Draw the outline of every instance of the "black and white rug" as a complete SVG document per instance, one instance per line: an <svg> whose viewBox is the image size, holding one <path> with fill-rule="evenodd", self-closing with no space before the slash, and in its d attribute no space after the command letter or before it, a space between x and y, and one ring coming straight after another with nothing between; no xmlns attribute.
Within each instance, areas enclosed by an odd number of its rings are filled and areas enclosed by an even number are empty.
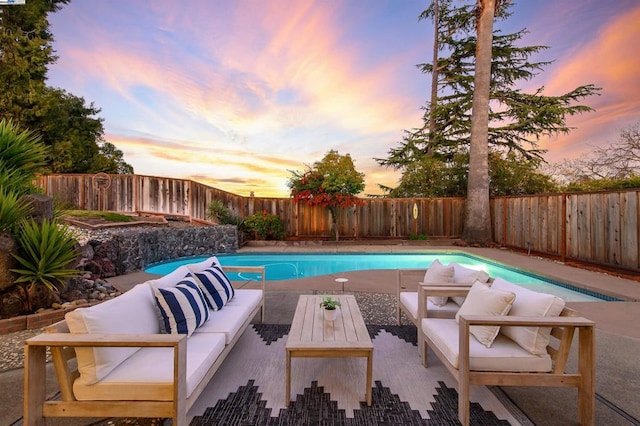
<svg viewBox="0 0 640 426"><path fill-rule="evenodd" d="M374 345L372 406L368 406L364 403L366 366L365 358L292 358L291 404L285 407L285 346L289 325L255 325L247 329L198 400L188 413L192 420L191 425L457 425L457 386L450 374L435 356L430 358L428 368L423 368L416 344L416 328L412 326L367 326ZM473 386L471 396L471 425L510 425L529 424L528 420L499 390Z"/></svg>

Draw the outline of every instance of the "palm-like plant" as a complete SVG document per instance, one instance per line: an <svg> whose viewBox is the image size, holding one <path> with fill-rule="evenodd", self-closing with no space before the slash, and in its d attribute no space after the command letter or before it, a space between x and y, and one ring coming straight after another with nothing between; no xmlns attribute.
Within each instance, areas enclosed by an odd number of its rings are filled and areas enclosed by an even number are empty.
<svg viewBox="0 0 640 426"><path fill-rule="evenodd" d="M15 283L31 283L44 285L51 291L57 292L64 287L66 279L78 277L82 272L70 267L77 259L79 254L75 246L76 242L70 231L67 227L46 219L40 224L32 220L28 220L21 223L17 239L19 247L19 254L12 254L22 267L10 270L20 275Z"/></svg>
<svg viewBox="0 0 640 426"><path fill-rule="evenodd" d="M30 203L26 202L25 199L19 196L14 191L6 191L4 188L0 190L0 232L6 232L13 234L17 231L19 223L27 216L31 213L32 209Z"/></svg>
<svg viewBox="0 0 640 426"><path fill-rule="evenodd" d="M0 185L6 190L16 191L21 195L34 191L34 187L31 182L46 164L48 148L37 135L28 130L22 131L9 120L3 119L0 122Z"/></svg>

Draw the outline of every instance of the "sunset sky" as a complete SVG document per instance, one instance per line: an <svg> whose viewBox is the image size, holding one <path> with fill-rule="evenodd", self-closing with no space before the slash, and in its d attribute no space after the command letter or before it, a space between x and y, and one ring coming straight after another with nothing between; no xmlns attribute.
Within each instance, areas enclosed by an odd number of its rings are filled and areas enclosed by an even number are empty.
<svg viewBox="0 0 640 426"><path fill-rule="evenodd" d="M236 194L266 197L288 197L287 180L291 170L303 170L332 149L352 156L357 170L366 174L366 194L379 194L378 185L396 186L399 174L377 165L374 158L386 157L389 149L401 143L403 130L421 126L422 108L430 94L430 75L420 73L415 64L429 62L432 55L432 22L417 20L429 0L183 0L74 0L49 18L59 61L50 67L48 85L64 89L101 109L106 139L117 146L137 174L190 179ZM569 135L540 140L541 147L550 150L545 157L549 163L584 155L594 146L615 142L621 130L640 122L640 3L636 0L519 0L512 9L513 15L496 26L510 33L527 27L526 45L541 44L551 47L532 60L555 60L522 89L545 87L545 94L559 95L587 83L602 87L602 94L583 101L597 111L568 119L576 129Z"/></svg>

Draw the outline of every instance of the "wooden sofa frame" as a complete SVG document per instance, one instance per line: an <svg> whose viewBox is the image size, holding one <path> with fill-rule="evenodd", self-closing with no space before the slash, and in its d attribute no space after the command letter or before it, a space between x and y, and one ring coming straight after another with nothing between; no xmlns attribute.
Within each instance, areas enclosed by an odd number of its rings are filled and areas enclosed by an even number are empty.
<svg viewBox="0 0 640 426"><path fill-rule="evenodd" d="M574 387L578 389L578 419L582 425L593 425L595 420L595 322L578 316L576 311L565 307L559 317L532 317L463 315L459 317L459 369L453 366L427 335L420 331L424 339L420 349L425 367L427 367L427 354L429 346L458 382L458 414L460 422L464 425L468 425L470 420L469 391L471 385L527 386ZM552 338L547 350L553 360L553 369L549 372L530 372L470 371L469 366L469 346L470 332L469 327L476 325L521 326L531 326L552 327ZM422 286L419 291L421 299L427 295L440 296L458 295L463 290L458 287L438 287ZM565 369L576 329L578 330L578 373L566 373Z"/></svg>
<svg viewBox="0 0 640 426"><path fill-rule="evenodd" d="M190 395L186 396L186 357L187 335L154 334L71 334L64 320L46 328L46 332L25 341L24 382L24 425L43 425L46 417L148 417L171 418L173 426L187 425L187 411L195 402L245 330L260 312L260 321L264 323L264 307L265 277L264 267L224 266L225 272L244 272L261 273L262 281L263 300L250 314L230 343L225 348ZM174 354L174 367L173 396L171 401L149 400L142 401L120 400L77 401L73 393L73 383L79 376L75 360L75 347L172 347ZM60 400L46 400L46 348L50 348L53 363L60 392Z"/></svg>

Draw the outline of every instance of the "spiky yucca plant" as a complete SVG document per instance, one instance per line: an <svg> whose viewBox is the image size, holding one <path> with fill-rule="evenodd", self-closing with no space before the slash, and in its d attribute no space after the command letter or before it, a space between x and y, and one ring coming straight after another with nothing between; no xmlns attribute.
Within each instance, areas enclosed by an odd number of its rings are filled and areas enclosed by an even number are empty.
<svg viewBox="0 0 640 426"><path fill-rule="evenodd" d="M0 123L0 185L6 190L14 191L21 195L35 192L35 188L31 181L42 170L46 163L48 148L34 132L26 130L22 130L10 120L2 119Z"/></svg>
<svg viewBox="0 0 640 426"><path fill-rule="evenodd" d="M66 279L78 277L83 272L69 267L77 260L79 254L75 246L76 242L68 227L59 224L55 221L45 220L40 224L32 220L26 220L21 223L17 238L18 246L18 254L12 254L20 264L21 268L10 269L19 276L15 283L30 283L41 284L47 287L50 291L57 292L65 286Z"/></svg>
<svg viewBox="0 0 640 426"><path fill-rule="evenodd" d="M7 232L14 235L17 230L19 223L27 216L31 213L32 209L31 204L27 202L16 193L12 191L7 191L3 189L0 189L0 232Z"/></svg>

